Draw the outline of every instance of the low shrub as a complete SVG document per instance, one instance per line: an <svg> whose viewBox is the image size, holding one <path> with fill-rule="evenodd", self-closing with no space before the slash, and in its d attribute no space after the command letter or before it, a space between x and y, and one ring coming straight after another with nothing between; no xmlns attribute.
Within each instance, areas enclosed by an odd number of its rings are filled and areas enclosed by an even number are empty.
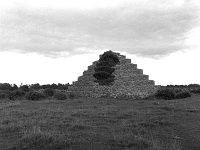
<svg viewBox="0 0 200 150"><path fill-rule="evenodd" d="M196 89L194 89L190 91L191 93L200 94L200 88Z"/></svg>
<svg viewBox="0 0 200 150"><path fill-rule="evenodd" d="M39 92L35 91L31 91L29 92L24 96L29 100L38 100L46 98L45 97L45 95Z"/></svg>
<svg viewBox="0 0 200 150"><path fill-rule="evenodd" d="M14 91L13 91L9 93L8 98L11 100L16 100L17 98Z"/></svg>
<svg viewBox="0 0 200 150"><path fill-rule="evenodd" d="M21 90L25 92L28 92L30 90L28 85L22 85L18 88Z"/></svg>
<svg viewBox="0 0 200 150"><path fill-rule="evenodd" d="M78 97L74 94L76 93L69 93L69 98L74 99L72 98Z"/></svg>
<svg viewBox="0 0 200 150"><path fill-rule="evenodd" d="M26 93L22 90L18 89L19 90L15 90L10 92L8 97L9 97L10 100L15 100L24 96L25 96Z"/></svg>
<svg viewBox="0 0 200 150"><path fill-rule="evenodd" d="M0 90L0 99L4 99L8 98L9 94L9 91L4 90Z"/></svg>
<svg viewBox="0 0 200 150"><path fill-rule="evenodd" d="M48 88L47 89L43 89L45 90L43 91L46 96L48 97L52 97L54 95L55 91L54 89Z"/></svg>
<svg viewBox="0 0 200 150"><path fill-rule="evenodd" d="M12 90L12 88L11 84L7 83L0 83L0 90L3 90L8 91Z"/></svg>
<svg viewBox="0 0 200 150"><path fill-rule="evenodd" d="M67 95L65 93L61 92L56 92L53 97L57 100L63 100L67 99Z"/></svg>
<svg viewBox="0 0 200 150"><path fill-rule="evenodd" d="M191 94L187 91L183 91L178 93L177 93L175 97L176 99L180 99L184 98L191 97Z"/></svg>
<svg viewBox="0 0 200 150"><path fill-rule="evenodd" d="M20 90L15 90L17 91L14 91L16 96L19 97L25 96L26 93L25 92Z"/></svg>
<svg viewBox="0 0 200 150"><path fill-rule="evenodd" d="M176 94L174 90L172 89L160 89L160 91L159 89L155 95L157 98L162 99L168 100L175 99Z"/></svg>
<svg viewBox="0 0 200 150"><path fill-rule="evenodd" d="M156 98L168 100L176 99L180 99L184 98L191 97L191 96L190 92L181 90L179 89L160 89L160 91L159 89L155 95Z"/></svg>
<svg viewBox="0 0 200 150"><path fill-rule="evenodd" d="M0 93L0 99L5 99L7 96L5 93Z"/></svg>

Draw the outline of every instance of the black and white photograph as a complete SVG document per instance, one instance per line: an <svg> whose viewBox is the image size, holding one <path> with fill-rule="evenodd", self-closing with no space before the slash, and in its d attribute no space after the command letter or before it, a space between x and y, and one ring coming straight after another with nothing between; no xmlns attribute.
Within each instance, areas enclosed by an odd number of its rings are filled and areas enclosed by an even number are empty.
<svg viewBox="0 0 200 150"><path fill-rule="evenodd" d="M200 150L200 18L200 1L196 0L0 0L0 150Z"/></svg>

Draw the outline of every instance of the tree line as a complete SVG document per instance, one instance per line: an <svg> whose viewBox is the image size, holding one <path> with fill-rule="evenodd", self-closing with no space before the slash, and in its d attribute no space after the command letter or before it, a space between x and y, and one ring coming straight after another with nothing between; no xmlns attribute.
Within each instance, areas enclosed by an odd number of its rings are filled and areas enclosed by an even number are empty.
<svg viewBox="0 0 200 150"><path fill-rule="evenodd" d="M0 83L0 90L15 91L13 90L23 89L24 91L32 89L34 90L45 89L56 89L63 90L67 90L70 85L69 83L65 84L57 83L59 84L52 83L54 84L48 84L40 85L39 83L33 84L27 85L29 84L22 85L24 84L19 85L19 86L15 84L4 83Z"/></svg>

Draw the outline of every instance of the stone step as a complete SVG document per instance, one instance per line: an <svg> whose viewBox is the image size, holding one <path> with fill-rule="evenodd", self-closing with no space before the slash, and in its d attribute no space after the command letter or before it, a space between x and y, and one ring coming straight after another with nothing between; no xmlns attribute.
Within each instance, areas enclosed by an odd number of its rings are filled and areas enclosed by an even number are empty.
<svg viewBox="0 0 200 150"><path fill-rule="evenodd" d="M149 86L153 85L153 86L155 85L154 81L148 80L140 80L135 81L123 81L125 82L118 81L120 82L116 81L114 81L116 82L112 85L116 87L118 86L120 88L122 86L126 86L128 87L135 86L133 87L138 86ZM93 86L98 86L98 83L94 83L96 82L92 83L78 82L77 82L74 84L73 85L78 87L91 86L93 90Z"/></svg>
<svg viewBox="0 0 200 150"><path fill-rule="evenodd" d="M131 63L131 59L123 59L121 60L120 61L120 65L124 65L129 64Z"/></svg>
<svg viewBox="0 0 200 150"><path fill-rule="evenodd" d="M122 55L120 55L117 57L121 60L126 59L126 56Z"/></svg>
<svg viewBox="0 0 200 150"><path fill-rule="evenodd" d="M126 71L120 70L114 70L116 71L112 74L116 77L114 78L122 78L126 77L124 78L130 77L130 78L143 75L143 70L141 69L136 69L134 70L124 70ZM93 71L91 70L89 71L84 71L82 76L78 77L78 80L88 80L92 79L92 82L94 78L95 79L93 76L94 72L95 73L94 69ZM145 74L144 76L146 76Z"/></svg>
<svg viewBox="0 0 200 150"><path fill-rule="evenodd" d="M129 81L127 82L136 81L144 81L142 80L147 81L149 80L149 76L147 75L138 75L134 76L123 76L119 77L121 76L115 77L115 81L125 82Z"/></svg>
<svg viewBox="0 0 200 150"><path fill-rule="evenodd" d="M91 75L85 75L78 77L78 81L94 81L96 79Z"/></svg>
<svg viewBox="0 0 200 150"><path fill-rule="evenodd" d="M128 63L130 64L120 65L116 65L115 68L117 70L126 70L133 69L137 69L137 64L136 64Z"/></svg>
<svg viewBox="0 0 200 150"><path fill-rule="evenodd" d="M120 70L116 70L113 74L117 80L119 77L120 79L127 78L134 78L138 76L140 77L141 76L146 76L148 80L148 76L147 75L143 75L143 70L141 69L138 69L134 70L130 71L130 70L122 72L124 71ZM93 77L93 75L95 72L96 71L91 71L87 72L89 71L84 71L82 76L78 77L79 82L80 80L83 81L94 81L95 77Z"/></svg>
<svg viewBox="0 0 200 150"><path fill-rule="evenodd" d="M132 74L139 75L143 74L143 70L141 69L133 68L128 70L124 69L120 69L120 70L116 68L115 67L115 71L112 73L117 76L118 75L119 76L124 75L128 75L126 74L130 75L134 75ZM93 70L89 69L91 70L85 70L83 73L83 77L85 75L89 75L93 76L93 75L95 72L94 68Z"/></svg>
<svg viewBox="0 0 200 150"><path fill-rule="evenodd" d="M114 86L120 86L118 87L125 86L130 87L131 86L135 86L133 87L138 86L143 86L154 85L155 84L154 81L150 80L133 80L127 81L129 80L126 81L116 80L114 84Z"/></svg>
<svg viewBox="0 0 200 150"><path fill-rule="evenodd" d="M96 72L93 70L87 70L83 72L83 75L92 75Z"/></svg>
<svg viewBox="0 0 200 150"><path fill-rule="evenodd" d="M107 88L102 90L102 88L97 88L93 86L73 86L68 89L68 91L78 92L91 93L95 93L97 94L115 91L130 91L128 92L137 91L145 91L143 92L153 91L155 90L155 86L150 84L144 85L146 86L140 85L136 85L132 84L127 86L127 85L122 84L121 86L115 85L109 88L108 86Z"/></svg>
<svg viewBox="0 0 200 150"><path fill-rule="evenodd" d="M137 65L133 64L129 65L123 66L116 66L115 68L115 72L114 73L126 72L127 73L136 72L140 74L143 74L143 70L141 69L137 69ZM94 68L96 67L90 66L89 66L87 71L86 69L83 73L83 75L90 75L95 73L95 72ZM142 71L137 71L137 70L141 70ZM139 73L140 72L142 73Z"/></svg>
<svg viewBox="0 0 200 150"><path fill-rule="evenodd" d="M141 69L136 69L122 70L117 70L117 68L113 74L116 76L130 76L143 75L143 70Z"/></svg>
<svg viewBox="0 0 200 150"><path fill-rule="evenodd" d="M92 64L92 65L96 65L98 62L99 61L94 61Z"/></svg>
<svg viewBox="0 0 200 150"><path fill-rule="evenodd" d="M115 80L114 84L117 83L115 84L119 83L124 84L122 83L128 84L129 82L132 83L144 83L146 82L150 83L155 84L153 80L149 80L149 76L147 75L141 75L131 74L133 75L124 76L126 75L118 76L120 75L115 76ZM93 81L97 80L92 76L90 75L83 75L85 76L80 76L78 79L78 81L74 82L73 85L92 85L90 86L94 85L97 85L97 83Z"/></svg>
<svg viewBox="0 0 200 150"><path fill-rule="evenodd" d="M88 65L88 70L92 71L93 69L94 71L95 65L90 65L89 67Z"/></svg>

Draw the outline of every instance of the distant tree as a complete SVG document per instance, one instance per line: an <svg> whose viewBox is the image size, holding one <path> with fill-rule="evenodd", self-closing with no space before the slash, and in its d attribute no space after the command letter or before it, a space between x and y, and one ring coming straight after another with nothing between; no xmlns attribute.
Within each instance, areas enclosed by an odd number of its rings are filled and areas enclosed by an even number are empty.
<svg viewBox="0 0 200 150"><path fill-rule="evenodd" d="M30 89L38 90L42 88L41 87L39 83L34 84L30 85Z"/></svg>
<svg viewBox="0 0 200 150"><path fill-rule="evenodd" d="M19 87L15 84L13 84L12 89L13 90L17 90L18 88Z"/></svg>
<svg viewBox="0 0 200 150"><path fill-rule="evenodd" d="M52 85L51 83L51 88L56 89L57 89L58 86L54 83Z"/></svg>
<svg viewBox="0 0 200 150"><path fill-rule="evenodd" d="M27 85L23 85L21 84L19 88L21 91L28 92L29 90L29 86Z"/></svg>
<svg viewBox="0 0 200 150"><path fill-rule="evenodd" d="M67 90L69 85L70 84L64 84L58 83L57 88L58 89L63 90Z"/></svg>
<svg viewBox="0 0 200 150"><path fill-rule="evenodd" d="M200 87L200 85L198 84L190 84L187 86L192 87Z"/></svg>
<svg viewBox="0 0 200 150"><path fill-rule="evenodd" d="M51 88L51 85L49 84L44 84L46 85L42 85L41 88L44 89Z"/></svg>
<svg viewBox="0 0 200 150"><path fill-rule="evenodd" d="M12 90L12 86L8 83L0 83L0 90L8 90L6 91Z"/></svg>

